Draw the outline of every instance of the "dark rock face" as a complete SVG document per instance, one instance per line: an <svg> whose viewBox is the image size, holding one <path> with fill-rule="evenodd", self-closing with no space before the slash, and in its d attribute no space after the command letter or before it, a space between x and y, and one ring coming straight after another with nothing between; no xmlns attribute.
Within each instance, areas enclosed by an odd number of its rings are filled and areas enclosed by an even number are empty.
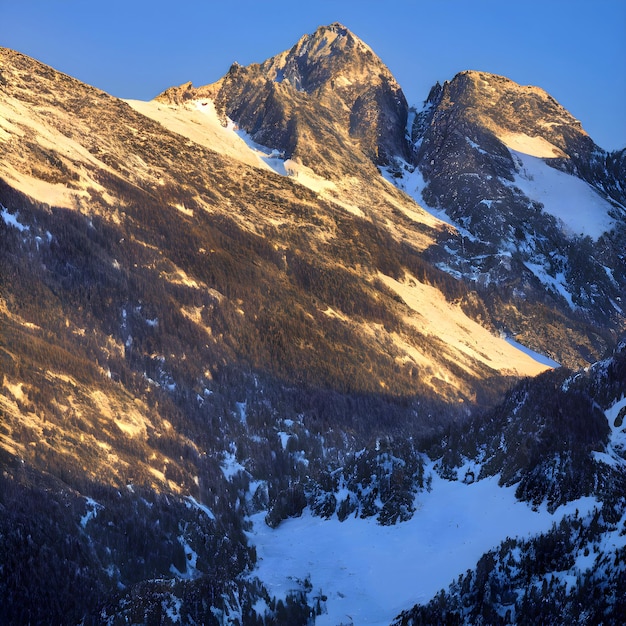
<svg viewBox="0 0 626 626"><path fill-rule="evenodd" d="M523 87L501 76L469 71L458 74L452 81L433 87L422 112L415 116L411 133L413 144L412 163L419 168L426 184L421 196L428 205L445 211L448 216L468 233L467 247L452 246L453 256L445 262L461 275L503 287L508 285L532 300L536 298L563 311L574 308L574 313L601 326L618 329L624 317L620 298L625 289L623 256L620 252L626 242L623 180L624 152L609 154L599 148L583 130L580 123L544 91L536 87ZM540 203L529 198L516 184L516 178L523 170L522 161L516 157L515 147L544 160L549 166L583 180L611 205L612 230L593 240L588 237L565 232L561 223ZM572 302L568 305L545 284L559 276L564 291L569 292ZM547 277L538 283L527 264L543 268ZM503 254L509 258L503 266Z"/></svg>
<svg viewBox="0 0 626 626"><path fill-rule="evenodd" d="M160 98L174 102L213 93L219 110L235 121L259 143L283 152L289 157L297 157L304 163L320 166L319 147L327 144L335 155L339 153L344 157L331 165L341 167L341 160L359 158L358 151L374 162L384 164L393 156L409 157L405 135L408 107L405 96L390 72L368 46L340 24L332 24L304 37L291 49L267 60L263 64L244 67L234 64L225 77L213 85L193 90L186 85L166 91Z"/></svg>
<svg viewBox="0 0 626 626"><path fill-rule="evenodd" d="M589 155L597 148L580 127L579 123L546 93L537 88L520 86L506 78L477 72L463 72L431 94L430 108L417 122L419 126L414 161L428 183L424 199L433 206L444 208L453 219L466 227L477 237L497 243L509 240L511 226L515 227L514 220L522 223L536 212L525 196L508 184L514 181L515 162L503 139L508 135L539 136L553 146L553 157L560 164L567 161L568 154Z"/></svg>
<svg viewBox="0 0 626 626"><path fill-rule="evenodd" d="M385 163L391 155L406 154L406 142L404 137L408 108L403 92L389 71L369 47L343 26L335 23L327 27L321 27L312 35L305 36L288 52L272 58L261 65L261 73L272 80L289 84L295 89L309 94L312 105L317 100L326 107L335 109L342 120L341 129L356 139L364 152L375 162Z"/></svg>

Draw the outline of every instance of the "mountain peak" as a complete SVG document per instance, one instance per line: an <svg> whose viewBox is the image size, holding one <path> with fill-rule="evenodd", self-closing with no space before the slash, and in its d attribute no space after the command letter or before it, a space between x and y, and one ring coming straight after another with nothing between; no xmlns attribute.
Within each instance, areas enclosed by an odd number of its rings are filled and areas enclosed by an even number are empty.
<svg viewBox="0 0 626 626"><path fill-rule="evenodd" d="M317 28L316 32L327 32L327 31L335 33L340 36L353 35L349 29L339 22L334 22L328 25L323 25Z"/></svg>
<svg viewBox="0 0 626 626"><path fill-rule="evenodd" d="M266 80L288 86L299 92L313 96L327 110L332 110L341 118L330 125L342 127L352 139L356 139L364 153L374 162L385 163L394 154L407 155L404 133L409 106L400 87L392 74L372 49L342 24L336 22L326 26L321 26L312 34L304 35L292 48L269 59L259 67Z"/></svg>
<svg viewBox="0 0 626 626"><path fill-rule="evenodd" d="M395 80L388 69L366 44L342 24L336 22L326 26L319 26L314 33L304 35L292 48L269 59L261 66L266 74L273 80L280 82L286 81L297 89L310 93L326 86L335 89L356 83L380 83L378 75L382 73L385 79L395 84Z"/></svg>
<svg viewBox="0 0 626 626"><path fill-rule="evenodd" d="M480 111L481 122L501 138L516 132L534 136L541 136L556 146L555 156L583 150L580 141L587 144L585 152L595 148L579 122L543 88L531 85L521 85L506 77L481 71L467 70L457 74L447 85L450 102L463 106L472 106L474 111Z"/></svg>

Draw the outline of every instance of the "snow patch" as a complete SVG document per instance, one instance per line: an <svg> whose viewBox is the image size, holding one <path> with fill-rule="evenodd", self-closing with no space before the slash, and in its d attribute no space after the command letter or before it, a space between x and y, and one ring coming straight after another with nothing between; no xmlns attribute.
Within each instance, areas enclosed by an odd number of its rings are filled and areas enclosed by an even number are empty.
<svg viewBox="0 0 626 626"><path fill-rule="evenodd" d="M262 580L272 595L284 598L295 586L293 581L309 578L314 588L319 589L327 596L327 612L316 619L318 626L338 624L350 617L354 624L389 624L399 612L416 604L426 602L460 574L473 567L484 552L496 546L508 536L526 537L547 531L565 515L591 510L596 504L594 498L584 498L561 507L551 514L543 507L536 511L515 499L515 487L499 488L497 476L468 484L447 481L432 472L432 491L420 493L415 499L416 512L411 520L394 526L381 526L373 519L326 520L312 516L307 508L301 517L286 520L275 530L264 524L265 511L252 517L253 529L249 534L250 541L255 545L258 557L257 569L251 573Z"/></svg>
<svg viewBox="0 0 626 626"><path fill-rule="evenodd" d="M561 365L547 356L540 353L536 352L512 339L512 338L507 337L506 340L509 344L527 354L536 361L551 368L557 368Z"/></svg>
<svg viewBox="0 0 626 626"><path fill-rule="evenodd" d="M420 282L415 278L407 274L402 283L379 272L378 277L386 286L399 295L412 311L412 315L406 318L407 322L415 326L421 333L435 335L455 350L457 355L463 355L480 362L495 370L525 376L537 375L549 367L528 353L492 334L485 328L467 316L459 306L449 303L438 289ZM467 367L471 366L457 356L458 365ZM418 364L423 360L415 359Z"/></svg>
<svg viewBox="0 0 626 626"><path fill-rule="evenodd" d="M271 170L282 176L287 176L318 194L336 188L335 184L319 176L311 169L291 159L286 159L283 153L256 143L247 132L241 129L231 119L221 119L212 100L207 97L189 102L182 106L168 105L155 101L146 102L134 100L125 100L128 104L140 113L158 122L166 128L212 150L235 159L242 163L266 170ZM193 211L178 203L174 208L192 217Z"/></svg>
<svg viewBox="0 0 626 626"><path fill-rule="evenodd" d="M246 425L247 423L247 402L243 401L245 402L237 402L236 404L239 415L240 416L238 416L242 424Z"/></svg>
<svg viewBox="0 0 626 626"><path fill-rule="evenodd" d="M203 575L197 569L197 562L198 554L193 549L186 538L183 534L178 537L179 542L183 548L185 556L186 568L185 572L182 572L172 564L170 566L170 572L180 579L189 580L193 580Z"/></svg>
<svg viewBox="0 0 626 626"><path fill-rule="evenodd" d="M564 273L562 272L557 273L554 277L549 274L544 266L542 265L525 261L524 264L539 280L545 286L564 298L572 309L577 308L572 299L572 296L567 289L567 282Z"/></svg>
<svg viewBox="0 0 626 626"><path fill-rule="evenodd" d="M544 205L544 210L558 219L565 233L571 235L587 235L595 239L613 228L614 220L610 217L611 205L605 200L591 187L579 178L552 168L543 159L510 149L517 171L514 184L529 198Z"/></svg>
<svg viewBox="0 0 626 626"><path fill-rule="evenodd" d="M605 415L611 430L606 453L594 452L594 458L611 466L622 465L626 465L626 396L624 396L605 411Z"/></svg>
<svg viewBox="0 0 626 626"><path fill-rule="evenodd" d="M246 472L245 467L238 462L236 458L235 453L230 451L224 451L224 458L221 464L221 468L224 475L226 479L230 481L235 476L241 472Z"/></svg>
<svg viewBox="0 0 626 626"><path fill-rule="evenodd" d="M0 204L0 215L4 221L7 226L11 226L16 229L20 232L28 231L29 227L22 224L18 221L19 214L17 213L14 215L10 213L7 208Z"/></svg>
<svg viewBox="0 0 626 626"><path fill-rule="evenodd" d="M104 508L103 506L90 497L86 497L86 505L87 509L85 515L82 516L80 522L81 528L85 529L87 524L90 520L95 518L100 510Z"/></svg>
<svg viewBox="0 0 626 626"><path fill-rule="evenodd" d="M562 157L567 156L558 147L551 143L541 136L530 136L524 133L503 132L496 136L511 150L538 158L549 158Z"/></svg>
<svg viewBox="0 0 626 626"><path fill-rule="evenodd" d="M178 623L182 622L181 617L182 600L171 594L168 595L170 596L163 600L162 601L162 608L164 609L165 613L172 623Z"/></svg>
<svg viewBox="0 0 626 626"><path fill-rule="evenodd" d="M279 431L277 434L279 437L281 441L281 445L283 450L286 450L288 442L291 437L292 436L288 433L283 431Z"/></svg>
<svg viewBox="0 0 626 626"><path fill-rule="evenodd" d="M206 514L209 519L214 520L216 519L215 516L209 508L205 505L200 503L192 496L186 496L185 501L186 499L186 504L187 508L195 508L201 511Z"/></svg>
<svg viewBox="0 0 626 626"><path fill-rule="evenodd" d="M430 206L424 201L423 192L427 184L422 174L419 169L400 159L396 159L396 165L401 168L401 172L394 168L381 168L381 174L386 181L395 187L403 191L413 199L425 212L436 220L435 224L442 222L456 230L461 236L466 238L471 241L478 241L478 238L461 225L453 221L443 209ZM489 202L487 199L482 202ZM402 211L407 214L406 210Z"/></svg>

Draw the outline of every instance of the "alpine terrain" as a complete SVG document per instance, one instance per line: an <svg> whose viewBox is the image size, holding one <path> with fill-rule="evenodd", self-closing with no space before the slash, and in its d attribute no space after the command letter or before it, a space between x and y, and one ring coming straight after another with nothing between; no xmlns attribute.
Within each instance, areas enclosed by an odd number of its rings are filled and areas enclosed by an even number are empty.
<svg viewBox="0 0 626 626"><path fill-rule="evenodd" d="M0 53L0 622L90 624L388 624L623 623L626 619L626 186L626 152L604 152L546 91L483 72L467 71L433 87L421 107L410 106L393 75L369 46L337 22L304 36L289 50L247 68L236 64L213 84L172 86L149 102L120 100L9 48Z"/></svg>

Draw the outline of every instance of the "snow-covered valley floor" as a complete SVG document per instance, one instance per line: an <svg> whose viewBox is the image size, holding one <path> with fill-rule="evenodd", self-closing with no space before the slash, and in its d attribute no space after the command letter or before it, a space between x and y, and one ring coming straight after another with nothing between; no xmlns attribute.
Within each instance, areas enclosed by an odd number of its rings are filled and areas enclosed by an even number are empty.
<svg viewBox="0 0 626 626"><path fill-rule="evenodd" d="M325 612L315 622L322 626L345 624L387 625L403 610L427 601L461 574L474 567L481 555L508 537L527 537L550 529L553 523L578 509L581 515L591 510L597 502L592 498L584 498L560 508L550 515L544 507L536 511L514 498L515 488L500 488L495 477L468 484L446 481L432 471L432 490L418 494L415 504L417 510L410 521L393 526L381 526L373 519L326 520L312 516L307 508L301 517L286 520L275 530L264 524L265 512L252 517L253 528L249 536L257 551L258 567L253 573L265 583L270 593L280 598L298 587L298 582L309 578L313 588L312 595L326 595Z"/></svg>

